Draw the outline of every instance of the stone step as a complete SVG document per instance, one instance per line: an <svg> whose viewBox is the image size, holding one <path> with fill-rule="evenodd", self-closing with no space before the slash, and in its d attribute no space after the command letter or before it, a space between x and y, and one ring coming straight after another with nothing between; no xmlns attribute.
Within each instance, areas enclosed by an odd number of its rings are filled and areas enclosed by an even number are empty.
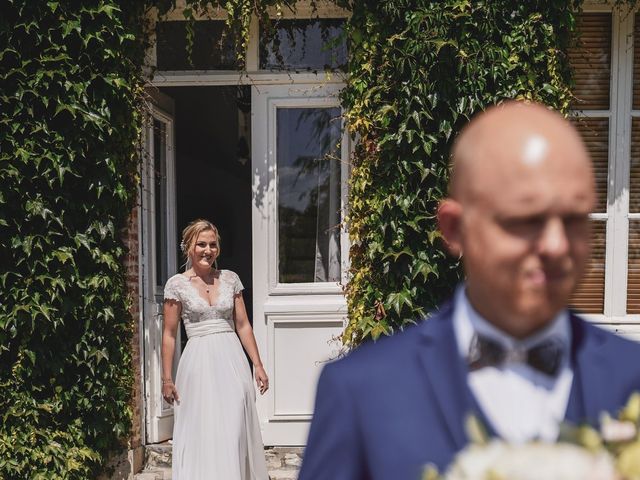
<svg viewBox="0 0 640 480"><path fill-rule="evenodd" d="M152 444L145 446L145 466L157 468L171 467L172 461L172 444L170 440L159 444Z"/></svg>
<svg viewBox="0 0 640 480"><path fill-rule="evenodd" d="M265 449L265 456L270 480L297 480L299 470L302 463L302 459L303 447L270 447Z"/></svg>
<svg viewBox="0 0 640 480"><path fill-rule="evenodd" d="M134 476L134 480L171 480L171 476L172 476L170 467L163 468L157 468L149 469L145 468L142 472L139 473Z"/></svg>
<svg viewBox="0 0 640 480"><path fill-rule="evenodd" d="M145 445L145 457L144 468L141 472L134 476L134 480L171 480L172 443L169 441L165 443Z"/></svg>
<svg viewBox="0 0 640 480"><path fill-rule="evenodd" d="M296 480L302 460L303 447L267 447L265 450L265 457L270 480ZM148 445L145 448L145 467L141 472L134 476L134 480L171 480L171 472L172 446L170 442Z"/></svg>

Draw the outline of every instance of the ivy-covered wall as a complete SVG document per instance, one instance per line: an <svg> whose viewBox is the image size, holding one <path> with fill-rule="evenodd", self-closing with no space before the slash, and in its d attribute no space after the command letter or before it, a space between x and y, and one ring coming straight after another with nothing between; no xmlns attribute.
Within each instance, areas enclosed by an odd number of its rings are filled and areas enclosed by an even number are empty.
<svg viewBox="0 0 640 480"><path fill-rule="evenodd" d="M353 2L349 33L350 44L349 77L343 99L351 132L360 138L353 161L348 228L352 244L350 255L352 278L348 288L349 323L342 340L350 346L391 333L420 318L451 294L461 274L457 262L447 257L441 246L435 216L438 201L446 194L449 150L457 133L474 113L506 98L537 100L565 112L570 102L570 74L565 53L574 24L574 12L578 2L567 1L459 0L360 0Z"/></svg>
<svg viewBox="0 0 640 480"><path fill-rule="evenodd" d="M132 373L130 341L132 319L127 310L130 302L124 278L122 230L135 197L136 151L141 122L139 103L142 94L140 79L143 2L106 0L1 0L0 9L0 479L95 479L109 451L124 446L130 429Z"/></svg>
<svg viewBox="0 0 640 480"><path fill-rule="evenodd" d="M0 0L0 325L0 478L20 479L57 478L80 479L95 478L108 453L126 443L130 426L132 379L129 302L124 279L122 230L134 199L137 143L142 117L140 105L144 12L153 5L164 11L172 6L172 0ZM473 113L506 97L536 99L565 111L569 103L569 76L564 55L573 23L572 1L440 0L339 0L340 5L350 3L348 84L342 96L351 132L360 138L353 161L348 229L351 237L352 279L347 289L350 321L343 340L350 346L393 332L421 316L450 293L459 276L459 267L441 251L434 216L436 206L446 189L448 151L457 132ZM186 0L196 11L210 5L229 8L229 29L244 43L252 12L265 19L267 6L291 4L291 0Z"/></svg>

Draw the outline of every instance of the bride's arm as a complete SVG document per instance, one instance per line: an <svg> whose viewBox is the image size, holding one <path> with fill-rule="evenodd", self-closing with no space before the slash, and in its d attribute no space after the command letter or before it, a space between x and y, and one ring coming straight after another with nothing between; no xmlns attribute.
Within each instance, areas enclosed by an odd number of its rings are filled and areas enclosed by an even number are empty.
<svg viewBox="0 0 640 480"><path fill-rule="evenodd" d="M179 402L179 397L173 381L172 374L173 357L174 357L177 332L181 310L181 303L175 300L165 300L163 307L163 324L162 347L161 351L162 355L162 394L166 401L172 404L174 399Z"/></svg>
<svg viewBox="0 0 640 480"><path fill-rule="evenodd" d="M251 360L254 366L254 372L257 385L261 394L267 391L268 387L269 381L260 357L252 327L249 321L241 292L234 295L234 320L237 334L243 346Z"/></svg>

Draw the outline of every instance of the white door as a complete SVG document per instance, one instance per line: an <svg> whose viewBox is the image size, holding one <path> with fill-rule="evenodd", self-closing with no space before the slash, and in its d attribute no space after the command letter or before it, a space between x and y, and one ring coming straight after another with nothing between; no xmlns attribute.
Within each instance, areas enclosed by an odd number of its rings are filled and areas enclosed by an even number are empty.
<svg viewBox="0 0 640 480"><path fill-rule="evenodd" d="M254 175L252 189L254 329L259 348L269 376L271 388L257 403L265 445L305 445L312 413L317 379L324 362L338 356L340 349L338 337L342 332L346 316L346 303L342 292L348 256L346 236L340 226L345 204L348 169L348 140L343 131L337 84L259 86L252 88L252 158Z"/></svg>
<svg viewBox="0 0 640 480"><path fill-rule="evenodd" d="M141 202L142 206L142 220L141 257L144 297L143 307L144 329L144 379L146 430L146 441L151 444L172 438L173 416L172 406L163 400L161 393L161 351L163 287L167 279L177 271L177 248L175 210L174 151L174 111L172 99L158 92L153 92L154 103L145 130L146 151L143 157ZM180 342L178 337L174 362L174 370L180 354Z"/></svg>

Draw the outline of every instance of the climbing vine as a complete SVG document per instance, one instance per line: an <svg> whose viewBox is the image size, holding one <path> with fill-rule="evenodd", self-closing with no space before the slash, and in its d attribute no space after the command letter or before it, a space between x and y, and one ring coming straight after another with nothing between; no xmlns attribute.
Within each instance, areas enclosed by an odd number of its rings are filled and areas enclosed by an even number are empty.
<svg viewBox="0 0 640 480"><path fill-rule="evenodd" d="M150 9L154 6L161 16L175 6L173 1L59 0L0 0L0 303L0 477L14 479L60 478L75 479L96 478L111 451L123 448L130 433L132 380L130 295L126 288L122 232L136 197L139 137L143 120L144 51L150 31L145 30ZM474 113L506 98L535 99L566 112L571 100L571 77L565 53L574 28L578 1L446 0L355 0L337 2L353 12L347 24L349 55L347 85L342 95L349 132L358 138L350 183L348 228L351 241L351 279L347 287L349 323L342 339L348 347L398 330L420 318L446 297L460 277L459 265L444 255L435 222L435 208L447 189L449 151L456 134ZM247 48L252 17L264 22L295 5L292 0L186 0L185 19L190 20L213 8L226 10L227 33L237 40L240 57Z"/></svg>
<svg viewBox="0 0 640 480"><path fill-rule="evenodd" d="M395 332L423 317L451 294L461 275L459 264L444 253L435 218L436 208L447 189L449 152L457 133L474 113L507 98L537 100L566 113L571 100L570 77L566 53L575 23L576 2L516 2L504 0L471 1L461 0L426 1L386 0L377 2L354 2L349 28L350 52L347 87L342 96L350 129L360 140L354 156L350 187L348 228L352 244L350 255L352 278L347 288L349 322L342 341L349 346Z"/></svg>
<svg viewBox="0 0 640 480"><path fill-rule="evenodd" d="M143 50L140 41L142 5L134 2L100 1L56 1L0 0L0 273L0 479L95 479L110 450L124 448L130 430L132 377L130 301L125 282L123 228L136 195L137 147L141 121L140 102L142 85L139 73Z"/></svg>

